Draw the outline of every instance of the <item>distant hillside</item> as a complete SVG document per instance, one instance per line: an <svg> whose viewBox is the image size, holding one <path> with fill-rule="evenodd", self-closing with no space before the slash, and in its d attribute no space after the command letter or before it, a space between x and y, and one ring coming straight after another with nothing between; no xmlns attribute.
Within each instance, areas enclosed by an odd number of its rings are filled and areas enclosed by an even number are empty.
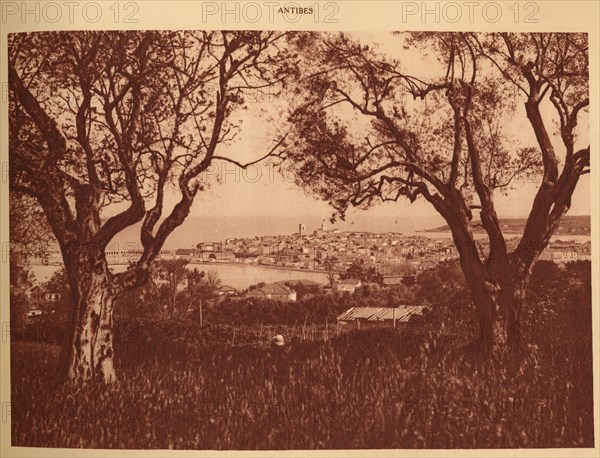
<svg viewBox="0 0 600 458"><path fill-rule="evenodd" d="M591 215L564 216L555 234L558 235L591 235ZM513 233L517 234L523 232L526 222L526 218L508 218L499 220L503 231L508 234ZM474 232L484 232L481 221L472 221L472 227ZM448 225L446 225L431 229L426 230L423 232L445 232L449 231Z"/></svg>

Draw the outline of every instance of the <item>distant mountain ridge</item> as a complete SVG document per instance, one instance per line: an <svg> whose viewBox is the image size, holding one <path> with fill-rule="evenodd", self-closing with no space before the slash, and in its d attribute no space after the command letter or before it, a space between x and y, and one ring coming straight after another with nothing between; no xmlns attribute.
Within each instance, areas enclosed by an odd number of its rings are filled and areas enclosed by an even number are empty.
<svg viewBox="0 0 600 458"><path fill-rule="evenodd" d="M591 235L591 215L568 215L563 217L554 235ZM500 218L500 224L502 229L506 234L517 233L522 233L524 229L527 219L525 218ZM474 232L484 232L481 221L472 221L471 225ZM450 228L446 225L435 228L422 231L424 232L448 232Z"/></svg>

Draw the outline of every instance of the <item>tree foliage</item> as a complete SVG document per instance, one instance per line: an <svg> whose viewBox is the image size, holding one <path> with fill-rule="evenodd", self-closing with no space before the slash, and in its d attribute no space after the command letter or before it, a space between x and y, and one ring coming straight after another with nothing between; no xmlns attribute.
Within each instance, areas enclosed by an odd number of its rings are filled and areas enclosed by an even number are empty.
<svg viewBox="0 0 600 458"><path fill-rule="evenodd" d="M487 352L494 339L496 319L502 317L508 341L520 345L519 322L522 308L524 288L530 269L570 207L571 198L581 176L589 172L590 152L588 132L579 126L589 107L588 85L589 75L588 43L586 34L442 33L397 34L398 44L404 45L405 53L395 57L342 34L307 34L303 49L308 75L302 79L298 100L288 116L295 129L288 157L299 184L313 194L329 202L341 218L350 206L366 208L380 201L425 199L447 222L460 256L461 265L479 314L481 339ZM539 183L522 238L514 250L508 248L495 207L495 195L521 185L525 179ZM478 210L489 249L482 253L470 229L474 210ZM517 128L516 119L530 124L531 141Z"/></svg>
<svg viewBox="0 0 600 458"><path fill-rule="evenodd" d="M239 130L239 123L233 113L244 105L243 91L259 91L279 83L289 69L276 44L285 34L270 32L132 32L67 32L11 35L9 42L11 189L22 192L38 200L60 245L64 247L83 241L105 247L116 234L132 224L141 223L142 255L135 266L146 270L168 236L187 216L195 196L207 184L199 175L215 160L233 160L216 154L218 147L234 139ZM168 214L165 207L165 193L179 194L179 199Z"/></svg>
<svg viewBox="0 0 600 458"><path fill-rule="evenodd" d="M349 267L340 276L341 279L358 279L364 282L377 284L381 286L383 283L383 275L379 272L375 266L367 265L363 259L353 261Z"/></svg>
<svg viewBox="0 0 600 458"><path fill-rule="evenodd" d="M115 382L112 324L115 298L148 282L152 265L170 234L185 221L198 194L209 184L205 172L215 161L226 161L244 168L276 153L284 138L280 138L271 149L266 141L264 155L246 163L219 153L222 146L233 142L241 125L235 113L246 106L243 91L260 91L280 86L283 77L290 72L286 49L277 47L287 33L248 31L141 31L105 32L85 31L12 34L8 42L10 183L11 191L28 195L39 203L61 251L70 286L72 307L69 314L70 340L63 353L64 373L71 380L85 381L96 378ZM125 272L113 273L108 266L105 250L110 241L124 229L138 224L141 255Z"/></svg>

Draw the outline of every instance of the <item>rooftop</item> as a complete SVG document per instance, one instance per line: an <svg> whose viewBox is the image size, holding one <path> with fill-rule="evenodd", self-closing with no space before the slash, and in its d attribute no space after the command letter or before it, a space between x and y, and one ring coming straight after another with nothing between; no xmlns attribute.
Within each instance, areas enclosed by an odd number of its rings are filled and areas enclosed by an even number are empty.
<svg viewBox="0 0 600 458"><path fill-rule="evenodd" d="M337 317L337 321L353 321L351 320L361 319L369 321L375 321L394 320L394 315L397 322L408 322L413 315L421 316L426 306L404 305L395 308L383 307L355 307L351 308Z"/></svg>

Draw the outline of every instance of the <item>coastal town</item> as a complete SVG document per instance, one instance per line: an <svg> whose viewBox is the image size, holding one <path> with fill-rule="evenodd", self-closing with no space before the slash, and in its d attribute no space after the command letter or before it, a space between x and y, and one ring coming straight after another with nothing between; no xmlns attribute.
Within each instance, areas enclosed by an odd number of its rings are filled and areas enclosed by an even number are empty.
<svg viewBox="0 0 600 458"><path fill-rule="evenodd" d="M359 266L364 271L373 272L370 281L384 287L392 287L401 283L410 285L420 273L432 268L442 262L458 258L458 254L449 234L424 232L414 235L389 232L380 233L345 231L329 227L325 221L316 229L308 230L305 224L299 223L296 232L285 235L257 236L249 238L230 238L220 241L198 243L191 248L182 248L160 251L160 261L182 260L192 265L202 264L215 265L244 265L294 271L298 273L297 279L268 283L256 277L259 287L246 289L243 294L255 297L275 298L286 301L295 301L297 289L307 290L326 287L339 291L352 292L361 285L361 278L353 278L352 266ZM551 241L546 250L540 255L540 259L562 264L575 261L591 260L591 244L589 239L559 239ZM126 265L138 259L142 251L136 244L128 244L119 249L107 249L106 256L111 265ZM61 264L60 251L49 251L45 256L37 258L34 263L45 265L57 265ZM236 295L241 292L238 288L222 285L220 295ZM320 273L325 281L320 283L303 277L303 272ZM506 240L510 248L519 241L517 236ZM484 254L487 247L483 239L477 243Z"/></svg>
<svg viewBox="0 0 600 458"><path fill-rule="evenodd" d="M192 263L238 263L314 271L327 271L342 272L355 261L376 268L383 276L414 274L432 267L442 262L457 258L458 253L449 234L444 237L426 232L414 236L391 232L383 233L344 231L337 229L329 229L324 221L316 230L308 231L305 224L300 223L296 232L285 235L256 236L251 238L228 238L222 241L202 242L191 248L162 249L159 258L165 260L184 259ZM582 260L591 260L591 244L588 237L583 241L557 237L540 256L540 260L551 260L560 263ZM114 249L109 246L105 252L110 265L128 264L138 259L142 252L138 244L130 242ZM50 250L32 260L32 264L53 265L62 263L60 251ZM509 247L519 241L516 236L507 240ZM486 245L482 239L478 243L482 253L487 249Z"/></svg>

